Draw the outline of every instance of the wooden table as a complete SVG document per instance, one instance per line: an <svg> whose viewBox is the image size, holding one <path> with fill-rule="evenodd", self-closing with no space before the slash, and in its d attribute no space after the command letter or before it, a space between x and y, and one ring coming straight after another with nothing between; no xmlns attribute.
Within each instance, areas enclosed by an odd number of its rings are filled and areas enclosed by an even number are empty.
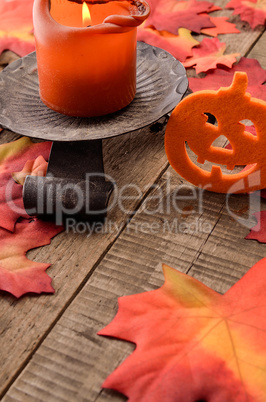
<svg viewBox="0 0 266 402"><path fill-rule="evenodd" d="M111 321L116 314L118 297L159 288L163 282L161 264L165 263L198 279L218 292L224 293L258 261L266 255L266 245L244 239L250 229L235 220L226 207L226 195L204 192L202 209L196 199L192 200L193 186L184 186L179 194L190 197L186 200L176 200L179 210L171 205L175 190L186 183L169 166L164 150L164 129L158 131L158 125L132 135L110 139L104 142L105 171L115 179L124 198L121 206L115 205L108 214L106 233L75 233L71 230L62 233L52 240L51 245L28 252L29 258L41 262L48 262L53 265L48 271L56 291L55 295L25 296L18 300L8 294L0 293L0 326L1 336L0 359L1 363L0 384L3 401L113 401L126 400L123 396L109 390L101 390L101 383L135 348L131 344L98 336L97 332ZM236 16L230 20L241 30L241 34L221 35L220 40L227 43L227 53L240 52L242 56L256 58L266 69L266 34L261 27L253 31ZM230 198L230 210L244 218L248 213L249 196L235 195ZM1 144L19 137L14 133L5 131L1 135ZM7 52L0 58L2 63L10 60L11 53ZM226 10L216 14L232 16L232 11ZM130 182L136 186L129 191L126 187ZM265 201L261 201L261 209L266 209ZM191 233L183 232L186 227L192 229ZM217 5L225 5L226 1L218 1ZM193 234L193 224L196 230Z"/></svg>

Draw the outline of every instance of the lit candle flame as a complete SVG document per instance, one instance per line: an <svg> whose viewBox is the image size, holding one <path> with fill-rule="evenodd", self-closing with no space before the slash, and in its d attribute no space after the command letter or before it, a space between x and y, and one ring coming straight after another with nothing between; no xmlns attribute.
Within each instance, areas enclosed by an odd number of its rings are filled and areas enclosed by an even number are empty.
<svg viewBox="0 0 266 402"><path fill-rule="evenodd" d="M85 1L84 0L82 7L82 16L83 26L90 26L92 24L90 12L89 8Z"/></svg>

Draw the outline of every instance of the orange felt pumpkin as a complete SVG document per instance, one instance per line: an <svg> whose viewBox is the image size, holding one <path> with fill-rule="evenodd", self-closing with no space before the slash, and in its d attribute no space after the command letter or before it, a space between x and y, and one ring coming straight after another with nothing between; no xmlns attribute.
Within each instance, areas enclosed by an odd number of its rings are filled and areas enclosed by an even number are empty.
<svg viewBox="0 0 266 402"><path fill-rule="evenodd" d="M184 178L194 184L211 191L225 193L229 192L240 193L257 190L266 187L266 102L251 97L246 91L248 81L246 73L236 72L231 86L227 88L221 88L217 91L208 90L200 91L188 96L177 105L172 114L167 125L165 137L165 148L168 159L173 168ZM198 157L198 162L202 164L206 160L212 163L225 165L230 171L236 165L253 165L237 174L228 174L222 173L220 166L213 165L210 173L192 162L186 150L186 142L189 147ZM221 135L226 136L231 143L232 149L230 150L214 146L213 141ZM256 128L257 137L245 131L245 125L239 122L246 119L251 120ZM216 117L218 127L208 123L206 113L210 113ZM257 176L254 181L254 172Z"/></svg>

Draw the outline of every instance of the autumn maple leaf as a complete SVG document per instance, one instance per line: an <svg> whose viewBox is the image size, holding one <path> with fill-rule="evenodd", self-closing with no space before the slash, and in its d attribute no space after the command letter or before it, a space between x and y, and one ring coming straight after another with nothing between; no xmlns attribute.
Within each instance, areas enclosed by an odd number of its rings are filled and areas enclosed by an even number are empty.
<svg viewBox="0 0 266 402"><path fill-rule="evenodd" d="M212 39L208 38L204 38L199 47L192 49L193 56L187 59L183 64L185 67L189 67L196 66L196 73L205 72L211 69L216 69L218 64L226 66L231 68L234 62L236 62L236 57L240 56L240 54L235 54L223 55L226 48L226 44L220 42L218 38L214 38Z"/></svg>
<svg viewBox="0 0 266 402"><path fill-rule="evenodd" d="M242 57L238 63L232 66L230 70L229 69L219 68L209 72L204 78L189 78L189 86L193 92L209 89L213 90L217 90L223 86L229 86L231 83L235 72L238 71L246 72L248 77L248 85L247 90L251 95L253 97L266 101L266 86L262 85L266 80L266 70L264 70L256 59L251 59Z"/></svg>
<svg viewBox="0 0 266 402"><path fill-rule="evenodd" d="M5 50L10 50L20 56L24 56L32 52L35 48L34 41L32 35L24 35L25 40L24 38L23 40L23 35L18 35L18 37L14 36L13 37L11 32L11 36L8 36L4 34L2 35L1 30L0 32L0 54Z"/></svg>
<svg viewBox="0 0 266 402"><path fill-rule="evenodd" d="M16 183L12 178L12 174L15 172L21 171L28 160L36 159L40 154L46 159L48 159L52 142L45 142L33 144L29 138L23 137L16 141L0 145L0 227L13 231L15 223L19 217L28 217L24 208L22 196L22 186Z"/></svg>
<svg viewBox="0 0 266 402"><path fill-rule="evenodd" d="M49 244L52 237L61 232L63 228L55 225L50 222L44 222L38 219L30 220L23 219L16 224L14 233L0 228L0 289L8 292L17 297L29 292L39 293L43 292L50 293L54 293L54 289L51 285L51 278L44 272L51 264L42 263L31 261L26 257L26 252L31 249Z"/></svg>
<svg viewBox="0 0 266 402"><path fill-rule="evenodd" d="M240 31L236 28L235 24L229 22L227 17L213 17L209 16L211 21L215 26L216 27L209 28L205 28L201 30L201 33L209 36L216 37L220 34L235 33L240 33Z"/></svg>
<svg viewBox="0 0 266 402"><path fill-rule="evenodd" d="M35 49L34 41L32 15L33 0L1 0L0 5L0 55L3 50L9 49L21 56L23 56Z"/></svg>
<svg viewBox="0 0 266 402"><path fill-rule="evenodd" d="M248 22L252 29L259 25L264 25L266 17L266 4L265 0L249 0L251 1L243 0L231 0L226 6L226 8L233 8L234 10L233 14L239 14L241 19L242 20Z"/></svg>
<svg viewBox="0 0 266 402"><path fill-rule="evenodd" d="M138 27L137 36L138 40L163 49L167 51L180 61L185 61L188 56L192 55L192 47L200 43L193 38L190 31L184 28L180 28L178 31L178 35L175 35L169 32L165 31L158 31L152 28L144 28L144 24Z"/></svg>
<svg viewBox="0 0 266 402"><path fill-rule="evenodd" d="M151 8L151 12L145 24L145 28L152 26L160 31L167 31L177 35L179 28L185 28L191 31L199 33L202 28L213 27L214 25L210 20L209 15L201 15L200 13L208 12L212 8L213 4L207 1L203 1L189 0L185 1L167 0L148 0Z"/></svg>
<svg viewBox="0 0 266 402"><path fill-rule="evenodd" d="M104 382L103 387L111 388L123 393L133 402L174 402L203 401L216 402L257 402L265 400L266 390L266 343L265 339L266 323L265 317L266 311L266 258L259 262L238 282L224 295L220 295L195 279L164 265L165 284L157 290L135 295L119 298L119 310L113 321L98 333L132 342L137 345L135 351Z"/></svg>

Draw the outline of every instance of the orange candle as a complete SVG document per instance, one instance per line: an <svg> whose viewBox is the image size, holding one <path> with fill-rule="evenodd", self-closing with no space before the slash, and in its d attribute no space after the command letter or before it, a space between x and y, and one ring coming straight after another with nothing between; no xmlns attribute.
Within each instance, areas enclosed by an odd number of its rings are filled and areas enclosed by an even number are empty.
<svg viewBox="0 0 266 402"><path fill-rule="evenodd" d="M150 11L149 6L144 0L116 1L99 1L94 3L84 2L77 0L35 0L33 10L34 29L41 100L50 108L60 113L72 116L90 117L103 115L117 111L128 105L134 98L136 90L136 29L147 17Z"/></svg>

